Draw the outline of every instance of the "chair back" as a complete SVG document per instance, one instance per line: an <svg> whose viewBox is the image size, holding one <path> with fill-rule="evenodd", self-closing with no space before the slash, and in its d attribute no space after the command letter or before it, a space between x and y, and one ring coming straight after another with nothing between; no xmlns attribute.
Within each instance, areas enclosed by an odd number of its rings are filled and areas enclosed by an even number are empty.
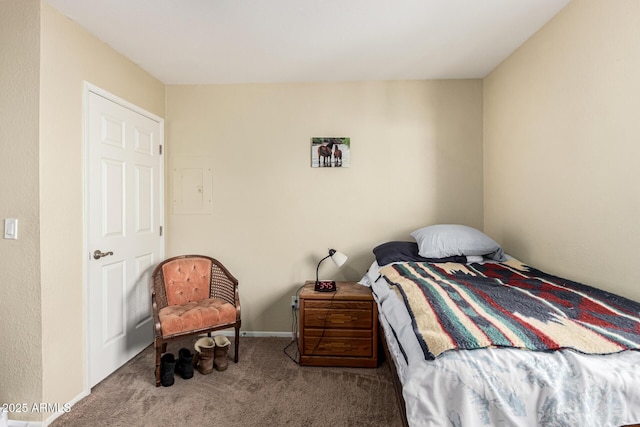
<svg viewBox="0 0 640 427"><path fill-rule="evenodd" d="M194 256L192 257L182 257L170 260L162 264L162 270L167 302L168 306L181 305L191 302L196 302L210 297L212 261L207 258Z"/></svg>

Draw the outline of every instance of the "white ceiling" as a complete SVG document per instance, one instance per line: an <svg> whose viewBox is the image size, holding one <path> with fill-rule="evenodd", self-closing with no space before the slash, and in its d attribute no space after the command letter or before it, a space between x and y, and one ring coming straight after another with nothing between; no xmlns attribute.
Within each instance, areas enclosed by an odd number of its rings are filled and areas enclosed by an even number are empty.
<svg viewBox="0 0 640 427"><path fill-rule="evenodd" d="M166 84L185 84L430 79L483 78L567 4L570 0L44 0Z"/></svg>

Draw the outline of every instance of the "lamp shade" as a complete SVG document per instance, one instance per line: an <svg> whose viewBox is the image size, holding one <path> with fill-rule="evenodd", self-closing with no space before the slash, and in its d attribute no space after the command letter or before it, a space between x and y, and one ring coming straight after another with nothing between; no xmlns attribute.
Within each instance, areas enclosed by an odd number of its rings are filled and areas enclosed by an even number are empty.
<svg viewBox="0 0 640 427"><path fill-rule="evenodd" d="M333 254L331 256L332 261L339 267L340 267L347 261L348 257L344 254L338 251L333 250Z"/></svg>

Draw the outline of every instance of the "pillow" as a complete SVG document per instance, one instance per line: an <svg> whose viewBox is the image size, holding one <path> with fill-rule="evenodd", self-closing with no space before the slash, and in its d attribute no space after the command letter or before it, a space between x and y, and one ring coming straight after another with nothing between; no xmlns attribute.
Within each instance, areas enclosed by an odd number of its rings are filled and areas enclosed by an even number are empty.
<svg viewBox="0 0 640 427"><path fill-rule="evenodd" d="M466 263L467 261L466 257L462 256L455 256L435 259L433 258L426 258L419 255L418 244L415 242L393 241L381 244L372 249L379 267L395 262L449 262Z"/></svg>
<svg viewBox="0 0 640 427"><path fill-rule="evenodd" d="M506 261L506 257L500 245L492 239L480 231L474 228L462 225L448 224L443 224L425 227L414 231L411 235L416 240L419 250L419 255L426 258L441 258L453 256L472 256L481 255L499 261Z"/></svg>

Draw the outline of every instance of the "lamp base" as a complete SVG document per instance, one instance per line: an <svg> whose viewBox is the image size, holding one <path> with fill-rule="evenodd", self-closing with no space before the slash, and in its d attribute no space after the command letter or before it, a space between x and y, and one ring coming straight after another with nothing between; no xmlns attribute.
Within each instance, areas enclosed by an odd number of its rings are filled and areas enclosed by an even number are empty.
<svg viewBox="0 0 640 427"><path fill-rule="evenodd" d="M316 281L315 283L314 290L317 292L336 292L337 290L336 282L334 281L329 281L324 280L320 281Z"/></svg>

